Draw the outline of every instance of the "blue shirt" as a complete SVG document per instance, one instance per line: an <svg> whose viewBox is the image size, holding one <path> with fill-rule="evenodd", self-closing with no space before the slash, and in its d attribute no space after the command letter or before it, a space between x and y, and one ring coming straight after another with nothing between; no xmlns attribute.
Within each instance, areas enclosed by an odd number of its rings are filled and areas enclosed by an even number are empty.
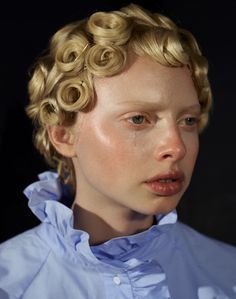
<svg viewBox="0 0 236 299"><path fill-rule="evenodd" d="M151 227L146 231L130 236L115 238L97 246L89 246L89 236L85 231L73 229L73 211L59 201L64 191L56 174L51 172L45 172L39 176L40 180L26 188L25 193L29 199L29 205L32 210L42 222L39 226L25 232L5 242L0 245L0 299L8 299L102 299L130 299L134 298L159 299L169 298L176 299L229 299L236 298L236 248L222 242L208 238L189 227L177 221L177 216L175 211L168 214L156 216L157 224Z"/></svg>

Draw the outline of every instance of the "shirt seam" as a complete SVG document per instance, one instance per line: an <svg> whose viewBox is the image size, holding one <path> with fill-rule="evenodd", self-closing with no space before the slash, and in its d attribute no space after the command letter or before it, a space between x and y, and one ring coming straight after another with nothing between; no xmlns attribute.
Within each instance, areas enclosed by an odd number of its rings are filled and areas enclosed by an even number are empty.
<svg viewBox="0 0 236 299"><path fill-rule="evenodd" d="M39 273L45 264L48 259L49 255L50 255L52 250L50 249L47 255L46 256L45 260L43 262L40 266L37 272L36 272L26 288L24 289L21 295L22 296L24 295L31 285L36 277Z"/></svg>

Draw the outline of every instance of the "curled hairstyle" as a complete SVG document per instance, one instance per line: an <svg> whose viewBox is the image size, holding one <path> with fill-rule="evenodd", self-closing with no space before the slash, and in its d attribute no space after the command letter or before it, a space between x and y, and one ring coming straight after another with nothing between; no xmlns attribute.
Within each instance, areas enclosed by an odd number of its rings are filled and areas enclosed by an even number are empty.
<svg viewBox="0 0 236 299"><path fill-rule="evenodd" d="M208 121L208 116L212 100L211 91L207 75L208 71L208 64L206 59L202 54L194 37L189 31L178 27L168 18L158 13L152 13L134 4L130 4L118 11L106 12L96 12L86 19L66 25L52 36L47 54L40 58L36 64L28 87L30 102L26 108L27 115L32 119L35 125L35 144L37 148L51 166L57 169L59 175L64 182L70 184L75 188L74 168L71 159L63 156L57 152L50 142L47 130L47 125L73 125L78 111L87 112L92 110L95 104L93 77L108 77L122 72L126 64L128 50L139 56L146 56L165 66L172 67L179 67L186 66L190 69L201 107L201 116L199 124L199 132L205 127Z"/></svg>

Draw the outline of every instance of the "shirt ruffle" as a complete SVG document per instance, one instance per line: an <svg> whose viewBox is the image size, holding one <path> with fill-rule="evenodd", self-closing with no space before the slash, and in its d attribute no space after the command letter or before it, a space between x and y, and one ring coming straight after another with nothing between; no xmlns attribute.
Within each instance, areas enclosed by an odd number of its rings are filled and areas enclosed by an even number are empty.
<svg viewBox="0 0 236 299"><path fill-rule="evenodd" d="M75 252L80 252L85 259L94 265L100 263L105 264L110 267L116 267L120 271L127 270L132 281L132 286L136 292L144 297L150 296L154 294L161 298L166 299L170 297L165 274L160 265L152 258L152 254L159 246L163 236L177 221L177 215L175 210L166 215L156 215L156 224L152 226L147 230L143 232L129 236L120 237L112 239L102 244L94 246L89 246L89 236L85 231L79 230L73 228L73 210L60 202L65 190L59 178L58 173L47 171L38 175L40 180L28 186L23 192L29 200L28 204L33 213L43 222L52 225L58 234L63 237L65 243L70 243L68 252L73 247Z"/></svg>
<svg viewBox="0 0 236 299"><path fill-rule="evenodd" d="M170 229L177 220L177 216L176 211L174 211L166 215L156 215L157 220L157 224L151 226L148 230L141 232L137 234L127 236L114 238L102 244L91 247L92 251L99 259L103 260L112 259L110 260L118 259L116 260L126 261L134 255L134 251L136 258L139 254L144 257L144 252L143 248L145 248L145 244L151 244L152 240L157 238Z"/></svg>
<svg viewBox="0 0 236 299"><path fill-rule="evenodd" d="M72 210L60 202L59 202L63 194L67 191L61 182L57 173L49 171L47 171L38 175L39 181L33 183L24 189L24 193L29 200L28 202L28 206L41 222L49 223L57 230L59 234L75 247L77 246L77 244L83 241L87 241L89 237L87 233L83 231L79 230L73 228L74 219Z"/></svg>
<svg viewBox="0 0 236 299"><path fill-rule="evenodd" d="M59 201L64 193L65 187L61 182L57 173L49 171L38 174L39 180L25 188L24 193L29 200L28 204L33 213L43 222L52 224L56 230L75 247L80 243L84 242L88 243L89 236L86 232L79 230L73 228L73 211ZM145 231L134 235L115 238L108 241L102 244L90 247L93 253L99 260L104 260L108 259L113 260L127 261L134 253L146 243L157 237L170 229L177 220L177 215L175 210L166 215L156 215L157 224L154 225Z"/></svg>

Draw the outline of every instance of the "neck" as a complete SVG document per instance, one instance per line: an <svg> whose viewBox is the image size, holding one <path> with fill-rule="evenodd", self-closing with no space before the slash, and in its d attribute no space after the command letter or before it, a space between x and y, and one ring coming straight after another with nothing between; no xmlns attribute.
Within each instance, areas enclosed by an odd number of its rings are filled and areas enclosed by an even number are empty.
<svg viewBox="0 0 236 299"><path fill-rule="evenodd" d="M74 228L86 231L90 237L90 245L95 245L103 243L113 238L118 237L136 234L147 229L152 225L154 221L154 217L140 214L133 211L116 211L116 212L106 209L104 214L104 209L99 210L96 206L95 211L82 206L75 202L72 207L74 218Z"/></svg>

